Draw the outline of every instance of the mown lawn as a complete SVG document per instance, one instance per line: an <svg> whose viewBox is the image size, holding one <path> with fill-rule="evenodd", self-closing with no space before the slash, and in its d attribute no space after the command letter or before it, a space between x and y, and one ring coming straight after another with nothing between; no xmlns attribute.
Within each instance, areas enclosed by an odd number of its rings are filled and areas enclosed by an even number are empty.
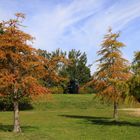
<svg viewBox="0 0 140 140"><path fill-rule="evenodd" d="M13 112L0 112L0 140L140 140L140 117L137 117L132 114L125 111L119 111L120 119L117 123L112 120L112 105L100 103L98 100L93 98L93 95L64 95L58 94L56 95L52 95L46 103L46 99L40 99L33 102L34 109L29 111L24 111L20 112L20 116L22 129L23 132L20 134L15 134L11 132L13 120L12 121L13 116Z"/></svg>

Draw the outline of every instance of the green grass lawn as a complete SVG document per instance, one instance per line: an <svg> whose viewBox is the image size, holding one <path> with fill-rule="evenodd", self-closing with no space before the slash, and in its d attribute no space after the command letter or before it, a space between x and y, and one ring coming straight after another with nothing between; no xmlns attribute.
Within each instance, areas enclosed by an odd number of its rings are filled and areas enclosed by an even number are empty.
<svg viewBox="0 0 140 140"><path fill-rule="evenodd" d="M45 99L37 100L33 102L34 109L30 111L20 111L20 117L22 129L23 132L20 134L14 134L12 131L11 133L13 120L13 112L0 112L0 140L140 140L140 117L132 116L134 115L125 111L119 111L120 118L119 122L115 123L112 119L112 105L100 103L98 100L93 98L93 95L65 95L57 94L52 96L47 103Z"/></svg>

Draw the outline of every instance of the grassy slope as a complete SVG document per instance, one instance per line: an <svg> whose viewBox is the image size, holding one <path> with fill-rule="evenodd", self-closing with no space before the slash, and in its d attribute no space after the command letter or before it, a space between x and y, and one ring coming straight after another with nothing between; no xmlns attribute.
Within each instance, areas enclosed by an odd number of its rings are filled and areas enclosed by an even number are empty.
<svg viewBox="0 0 140 140"><path fill-rule="evenodd" d="M35 108L34 110L28 111L24 111L20 112L21 123L22 127L23 133L19 134L14 134L10 131L12 128L11 123L12 125L12 112L0 112L0 140L127 140L140 140L140 118L132 116L130 116L126 113L124 111L120 111L120 120L118 123L114 123L111 118L112 114L112 105L101 104L97 99L93 99L93 95L53 95L49 102L46 103L45 99L33 102Z"/></svg>

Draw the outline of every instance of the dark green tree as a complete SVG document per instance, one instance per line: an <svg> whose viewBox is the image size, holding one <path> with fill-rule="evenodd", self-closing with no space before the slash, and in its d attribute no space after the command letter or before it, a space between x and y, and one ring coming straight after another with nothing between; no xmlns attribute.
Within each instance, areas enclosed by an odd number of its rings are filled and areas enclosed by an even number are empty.
<svg viewBox="0 0 140 140"><path fill-rule="evenodd" d="M130 93L133 97L134 95L134 98L140 102L140 51L139 51L135 53L134 60L132 63L132 71L133 75L132 78L131 78L129 83L130 87Z"/></svg>
<svg viewBox="0 0 140 140"><path fill-rule="evenodd" d="M39 49L39 55L45 58L46 60L45 67L48 72L44 77L39 80L43 83L41 84L45 85L47 87L51 87L63 85L61 84L66 81L66 76L60 74L60 71L62 71L63 67L67 65L66 54L66 52L64 52L59 49L55 50L56 51L48 52L49 51ZM55 77L55 78L52 77L56 76Z"/></svg>
<svg viewBox="0 0 140 140"><path fill-rule="evenodd" d="M76 51L77 50L73 49L69 52L68 57L68 58L71 62L70 66L69 64L68 66L66 70L67 70L69 77L69 79L74 80L76 79L79 83L81 85L89 81L91 77L90 70L90 69L87 65L87 57L85 52L83 53L82 54L80 50Z"/></svg>
<svg viewBox="0 0 140 140"><path fill-rule="evenodd" d="M61 75L66 76L69 82L65 85L65 88L66 92L73 93L78 93L79 89L79 86L83 85L90 80L91 76L90 73L90 69L87 65L87 57L85 51L83 54L80 50L76 51L75 49L72 49L72 50L68 52L68 56L67 56L69 61L69 65L65 66L65 65L63 66L60 72Z"/></svg>
<svg viewBox="0 0 140 140"><path fill-rule="evenodd" d="M51 52L48 52L44 50L39 50L41 56L42 56L48 59L49 61L47 62L54 60L56 58L63 58L65 61L65 63L64 63L60 61L56 64L54 69L58 72L57 73L61 79L60 81L59 79L59 83L56 81L52 81L51 75L47 75L46 79L44 76L43 82L47 84L45 85L48 86L48 85L52 87L55 86L61 86L63 88L64 92L66 92L68 87L70 84L71 83L75 83L74 85L78 83L81 85L82 85L89 81L90 77L91 77L90 73L90 69L87 65L87 57L85 53L81 53L80 51L77 51L73 49L67 53L66 52L59 49L56 50ZM50 67L48 62L46 69L48 69ZM70 87L74 87L76 86L72 86ZM51 72L52 74L52 69Z"/></svg>

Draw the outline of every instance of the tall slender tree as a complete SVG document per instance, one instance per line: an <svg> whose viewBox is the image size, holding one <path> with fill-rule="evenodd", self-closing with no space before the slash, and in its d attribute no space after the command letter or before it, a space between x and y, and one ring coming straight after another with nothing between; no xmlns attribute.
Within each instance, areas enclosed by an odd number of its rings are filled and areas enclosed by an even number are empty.
<svg viewBox="0 0 140 140"><path fill-rule="evenodd" d="M8 97L10 96L13 102L14 110L14 126L13 131L16 132L21 132L21 129L19 119L19 100L26 96L36 95L39 94L43 93L47 93L48 91L47 89L39 85L38 80L46 71L44 68L44 60L40 57L37 54L37 50L32 48L30 44L31 41L32 43L33 38L32 36L20 30L20 27L24 18L25 18L24 14L20 13L17 13L15 19L10 19L9 21L5 21L1 23L0 24L0 95L3 96Z"/></svg>
<svg viewBox="0 0 140 140"><path fill-rule="evenodd" d="M100 50L97 54L102 57L96 62L100 62L99 63L97 71L94 76L95 80L96 89L99 93L98 95L102 97L104 99L110 101L114 103L114 111L113 116L116 121L118 118L118 105L120 100L124 99L128 90L129 89L127 84L126 83L130 76L130 74L127 68L129 64L127 60L122 57L122 54L120 49L125 46L122 42L118 41L118 37L120 36L120 33L112 33L112 29L109 29L109 31L105 36L103 41L102 46Z"/></svg>

